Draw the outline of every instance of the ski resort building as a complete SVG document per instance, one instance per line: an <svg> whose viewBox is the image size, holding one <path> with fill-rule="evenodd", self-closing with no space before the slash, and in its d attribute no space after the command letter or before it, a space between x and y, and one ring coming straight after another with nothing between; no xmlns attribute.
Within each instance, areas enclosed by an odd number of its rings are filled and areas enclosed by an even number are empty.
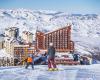
<svg viewBox="0 0 100 80"><path fill-rule="evenodd" d="M20 59L21 60L25 60L27 58L28 54L34 54L35 50L34 46L31 46L31 47L28 45L15 45L14 48L14 57L16 57Z"/></svg>
<svg viewBox="0 0 100 80"><path fill-rule="evenodd" d="M49 43L51 43L52 42L57 52L63 52L74 51L74 43L71 39L71 26L70 25L65 27L64 27L51 32L45 33L38 31L36 33L36 48L39 49L48 49L49 45Z"/></svg>
<svg viewBox="0 0 100 80"><path fill-rule="evenodd" d="M16 38L19 36L19 28L15 27L9 27L11 28L6 28L5 31L5 35L6 37L10 37L11 39L11 37Z"/></svg>
<svg viewBox="0 0 100 80"><path fill-rule="evenodd" d="M3 49L4 47L4 37L0 36L0 49Z"/></svg>
<svg viewBox="0 0 100 80"><path fill-rule="evenodd" d="M10 27L5 29L5 33L4 36L5 34L4 43L4 47L7 53L8 53L13 56L14 56L14 45L20 44L18 43L20 42L16 39L19 37L19 28L15 27Z"/></svg>
<svg viewBox="0 0 100 80"><path fill-rule="evenodd" d="M14 46L19 44L19 41L15 39L7 37L5 37L4 47L7 53L13 56L14 56Z"/></svg>
<svg viewBox="0 0 100 80"><path fill-rule="evenodd" d="M28 43L32 43L33 41L33 34L31 32L27 31L23 31L22 36L22 40L23 38L24 42Z"/></svg>
<svg viewBox="0 0 100 80"><path fill-rule="evenodd" d="M19 28L15 27L9 27L11 28L6 28L5 31L4 45L4 47L7 53L14 57L16 57L16 54L18 56L22 55L20 56L26 56L26 52L28 54L29 53L33 53L34 51L34 49L30 50L26 50L29 48L29 43L32 43L33 41L33 34L32 33L27 31L23 31L21 39L19 36Z"/></svg>

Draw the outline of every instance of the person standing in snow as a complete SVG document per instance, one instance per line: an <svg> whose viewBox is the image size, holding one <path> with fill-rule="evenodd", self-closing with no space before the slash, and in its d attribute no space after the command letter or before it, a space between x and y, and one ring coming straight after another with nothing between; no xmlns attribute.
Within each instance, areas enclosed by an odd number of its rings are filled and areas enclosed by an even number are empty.
<svg viewBox="0 0 100 80"><path fill-rule="evenodd" d="M34 62L33 58L34 60L33 54L29 54L26 60L26 68L25 66L26 70L29 66L30 64L33 70L34 68Z"/></svg>
<svg viewBox="0 0 100 80"><path fill-rule="evenodd" d="M79 55L76 53L73 54L74 61L78 61L79 59Z"/></svg>
<svg viewBox="0 0 100 80"><path fill-rule="evenodd" d="M26 70L29 66L30 64L33 70L34 68L34 57L32 53L29 53L29 54L26 60L26 68L25 66ZM31 47L32 45L30 42L28 50L29 50L29 51L33 49Z"/></svg>
<svg viewBox="0 0 100 80"><path fill-rule="evenodd" d="M55 49L52 42L51 44L50 42L48 50L48 70L50 71L54 70L58 70L56 66L55 59Z"/></svg>

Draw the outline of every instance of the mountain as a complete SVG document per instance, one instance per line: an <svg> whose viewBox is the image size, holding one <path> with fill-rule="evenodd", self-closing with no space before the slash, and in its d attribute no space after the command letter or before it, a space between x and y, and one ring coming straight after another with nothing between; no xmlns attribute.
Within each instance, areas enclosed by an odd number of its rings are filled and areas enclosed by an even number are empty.
<svg viewBox="0 0 100 80"><path fill-rule="evenodd" d="M16 27L20 28L20 36L22 32L22 31L27 30L28 30L34 34L38 26L38 29L45 32L54 30L58 28L63 27L70 23L72 26L72 39L75 43L75 49L78 53L98 55L97 54L100 56L100 45L99 47L100 43L100 15L98 14L69 14L65 12L56 11L42 10L35 10L19 9L14 9L10 10L0 9L0 34L2 34L4 33L4 29L8 27Z"/></svg>

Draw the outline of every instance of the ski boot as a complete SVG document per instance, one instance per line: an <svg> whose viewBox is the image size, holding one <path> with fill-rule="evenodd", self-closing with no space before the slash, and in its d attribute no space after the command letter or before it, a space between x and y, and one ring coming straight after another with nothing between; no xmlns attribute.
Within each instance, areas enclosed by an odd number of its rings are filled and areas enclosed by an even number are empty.
<svg viewBox="0 0 100 80"><path fill-rule="evenodd" d="M53 71L58 71L58 68L54 68Z"/></svg>
<svg viewBox="0 0 100 80"><path fill-rule="evenodd" d="M49 68L48 71L53 71L53 68Z"/></svg>

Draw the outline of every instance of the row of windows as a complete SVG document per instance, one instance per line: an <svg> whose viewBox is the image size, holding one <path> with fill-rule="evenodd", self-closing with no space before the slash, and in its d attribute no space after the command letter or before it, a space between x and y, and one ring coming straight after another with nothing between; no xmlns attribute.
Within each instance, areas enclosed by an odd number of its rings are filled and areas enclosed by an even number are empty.
<svg viewBox="0 0 100 80"><path fill-rule="evenodd" d="M39 47L44 48L44 45L46 49L47 48L49 47L49 43L51 43L52 42L55 48L58 49L66 49L70 46L72 46L67 42L70 42L70 31L68 27L66 28L64 28L51 33L45 34L47 35L42 35L42 38L41 35L39 35L37 36L38 42L37 41L38 47L39 48L41 48Z"/></svg>

